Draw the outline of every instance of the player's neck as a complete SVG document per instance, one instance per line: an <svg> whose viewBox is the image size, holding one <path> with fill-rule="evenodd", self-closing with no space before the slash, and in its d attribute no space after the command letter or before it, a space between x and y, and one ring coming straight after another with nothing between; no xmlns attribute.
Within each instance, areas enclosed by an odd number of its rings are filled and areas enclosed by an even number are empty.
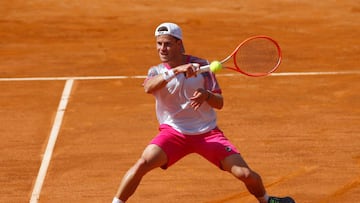
<svg viewBox="0 0 360 203"><path fill-rule="evenodd" d="M183 65L187 63L188 63L187 60L187 55L183 54L179 55L175 60L172 61L169 61L168 64L171 68L174 68L178 66Z"/></svg>

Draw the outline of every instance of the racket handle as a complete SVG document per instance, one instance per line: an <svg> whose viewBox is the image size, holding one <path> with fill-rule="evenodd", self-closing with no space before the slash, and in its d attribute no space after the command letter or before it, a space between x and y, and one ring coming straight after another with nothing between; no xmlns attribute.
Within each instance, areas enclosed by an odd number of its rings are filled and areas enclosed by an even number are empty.
<svg viewBox="0 0 360 203"><path fill-rule="evenodd" d="M211 70L210 69L210 65L204 65L206 66L202 66L198 68L196 72L199 73L206 72L210 72Z"/></svg>

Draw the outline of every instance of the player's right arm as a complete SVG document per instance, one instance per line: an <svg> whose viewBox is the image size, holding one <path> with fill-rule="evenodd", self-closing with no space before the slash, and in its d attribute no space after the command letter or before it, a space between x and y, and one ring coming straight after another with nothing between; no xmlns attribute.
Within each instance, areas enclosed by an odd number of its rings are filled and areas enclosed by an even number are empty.
<svg viewBox="0 0 360 203"><path fill-rule="evenodd" d="M160 74L155 76L154 76L150 78L147 78L144 83L144 89L146 93L153 93L153 92L166 86L167 82L163 77L162 74Z"/></svg>
<svg viewBox="0 0 360 203"><path fill-rule="evenodd" d="M166 86L167 83L178 75L178 74L183 73L187 76L185 77L191 77L196 75L196 73L192 64L185 64L176 67L165 72L154 76L149 75L147 79L145 80L144 85L144 89L146 93L153 93L153 92Z"/></svg>

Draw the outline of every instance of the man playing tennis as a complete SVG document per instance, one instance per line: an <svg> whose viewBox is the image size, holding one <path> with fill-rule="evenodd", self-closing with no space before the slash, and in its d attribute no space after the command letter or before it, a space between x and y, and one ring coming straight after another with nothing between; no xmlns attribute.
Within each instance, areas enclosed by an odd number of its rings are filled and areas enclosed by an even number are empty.
<svg viewBox="0 0 360 203"><path fill-rule="evenodd" d="M156 114L160 125L158 134L145 149L141 157L128 171L123 178L112 203L124 203L135 191L144 175L151 170L158 167L166 169L188 154L196 152L221 169L227 171L245 184L249 192L256 197L260 203L294 203L293 199L289 197L280 198L267 195L260 176L249 167L236 149L217 126L215 109L221 109L223 105L223 97L218 83L213 73L205 72L197 75L193 64L208 65L208 61L190 55L186 55L182 40L182 32L179 26L173 23L163 23L156 28L155 33L158 54L162 63L149 69L147 77L144 82L145 93L153 94L156 100Z"/></svg>

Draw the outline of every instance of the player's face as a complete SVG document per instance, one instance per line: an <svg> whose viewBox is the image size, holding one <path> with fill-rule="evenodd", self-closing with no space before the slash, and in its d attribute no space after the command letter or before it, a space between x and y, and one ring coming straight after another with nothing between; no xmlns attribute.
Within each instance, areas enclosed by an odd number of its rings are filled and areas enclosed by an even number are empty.
<svg viewBox="0 0 360 203"><path fill-rule="evenodd" d="M179 40L169 35L161 35L156 38L156 43L157 51L162 62L169 62L173 60L179 56L180 53L181 55L182 45L181 40Z"/></svg>

